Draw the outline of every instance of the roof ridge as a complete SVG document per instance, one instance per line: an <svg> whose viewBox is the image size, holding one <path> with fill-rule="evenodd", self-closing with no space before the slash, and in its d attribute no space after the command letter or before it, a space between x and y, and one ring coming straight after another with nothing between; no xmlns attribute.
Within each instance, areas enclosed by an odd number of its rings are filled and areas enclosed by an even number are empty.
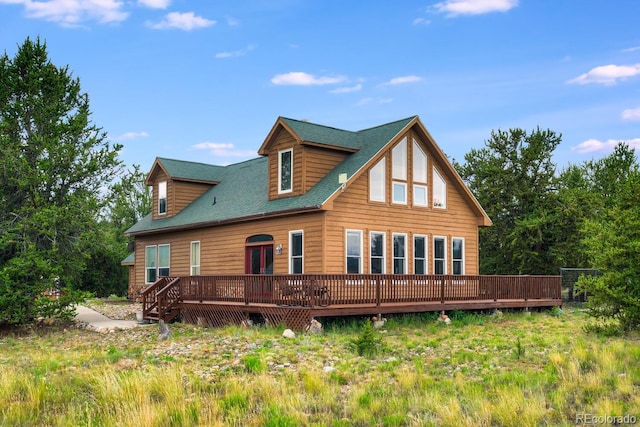
<svg viewBox="0 0 640 427"><path fill-rule="evenodd" d="M205 166L224 167L224 166L212 164L210 163L201 162L188 160L184 160L172 158L162 157L157 157L159 161L160 160L166 160L183 163L199 164Z"/></svg>
<svg viewBox="0 0 640 427"><path fill-rule="evenodd" d="M419 117L420 116L414 115L408 117L396 120L386 123L367 128L357 131L357 133L365 132L368 131L387 126L406 121L409 121Z"/></svg>

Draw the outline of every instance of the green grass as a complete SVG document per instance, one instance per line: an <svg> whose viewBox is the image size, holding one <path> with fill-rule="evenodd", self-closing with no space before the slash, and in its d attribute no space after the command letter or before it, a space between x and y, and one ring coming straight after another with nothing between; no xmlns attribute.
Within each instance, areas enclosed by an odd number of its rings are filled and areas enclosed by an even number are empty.
<svg viewBox="0 0 640 427"><path fill-rule="evenodd" d="M585 332L586 315L572 308L559 312L505 313L502 317L454 312L451 325L440 324L433 315L391 316L383 331L363 329L361 320L342 320L328 324L324 335L301 335L293 339L282 339L280 329L240 328L209 329L180 324L169 325L173 333L171 340L157 341L157 328L150 326L105 335L71 328L0 337L0 426L141 426L296 426L301 425L378 426L574 425L577 414L604 416L640 415L640 341L638 336L614 337ZM361 351L354 343L377 349L373 352Z"/></svg>

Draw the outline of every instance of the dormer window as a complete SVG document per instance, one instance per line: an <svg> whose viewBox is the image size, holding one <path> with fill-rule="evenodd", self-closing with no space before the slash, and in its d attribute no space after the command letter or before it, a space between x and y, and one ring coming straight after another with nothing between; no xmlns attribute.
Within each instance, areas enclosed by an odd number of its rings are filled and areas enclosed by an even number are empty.
<svg viewBox="0 0 640 427"><path fill-rule="evenodd" d="M167 181L162 181L158 183L158 214L163 215L167 213Z"/></svg>
<svg viewBox="0 0 640 427"><path fill-rule="evenodd" d="M279 150L278 159L278 194L288 193L292 191L292 171L293 161L292 148L280 151Z"/></svg>

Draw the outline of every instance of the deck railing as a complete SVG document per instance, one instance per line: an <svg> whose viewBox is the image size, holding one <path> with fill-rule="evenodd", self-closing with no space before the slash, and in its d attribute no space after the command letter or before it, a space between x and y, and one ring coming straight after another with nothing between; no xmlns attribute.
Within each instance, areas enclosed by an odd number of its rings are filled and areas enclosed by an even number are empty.
<svg viewBox="0 0 640 427"><path fill-rule="evenodd" d="M301 275L221 275L180 277L180 300L185 301L212 302L217 301L250 304L263 304L315 306L366 304L380 305L389 303L430 302L500 300L561 299L561 276L469 276L447 275L391 275L343 274L303 274Z"/></svg>

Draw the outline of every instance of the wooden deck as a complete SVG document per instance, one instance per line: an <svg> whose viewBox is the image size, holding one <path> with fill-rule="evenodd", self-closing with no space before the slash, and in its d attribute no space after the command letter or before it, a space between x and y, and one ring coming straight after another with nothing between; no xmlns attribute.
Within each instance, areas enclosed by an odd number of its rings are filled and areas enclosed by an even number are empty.
<svg viewBox="0 0 640 427"><path fill-rule="evenodd" d="M561 305L561 276L463 276L441 275L344 275L307 274L303 275L234 275L163 278L143 291L142 296L144 317L148 319L164 319L168 321L180 315L187 322L213 326L243 323L255 315L272 324L283 323L294 329L303 329L315 317L463 310L474 310L500 308L548 307Z"/></svg>

